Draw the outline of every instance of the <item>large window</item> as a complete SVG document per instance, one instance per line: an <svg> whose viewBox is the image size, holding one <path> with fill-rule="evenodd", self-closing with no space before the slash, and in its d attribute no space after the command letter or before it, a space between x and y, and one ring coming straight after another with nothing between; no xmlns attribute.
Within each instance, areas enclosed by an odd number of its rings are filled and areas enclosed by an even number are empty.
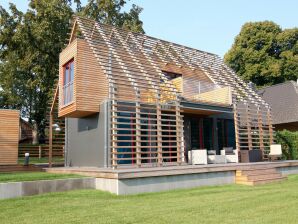
<svg viewBox="0 0 298 224"><path fill-rule="evenodd" d="M235 135L234 122L233 120L223 119L219 119L217 120L218 136L218 145L220 150L224 147L231 147L235 148L236 147L235 140Z"/></svg>
<svg viewBox="0 0 298 224"><path fill-rule="evenodd" d="M63 90L63 105L67 105L71 103L73 100L73 89L74 71L74 60L72 60L65 64L63 68L64 70Z"/></svg>
<svg viewBox="0 0 298 224"><path fill-rule="evenodd" d="M212 119L210 118L190 118L190 125L191 129L190 132L191 136L190 141L191 146L190 149L202 149L204 148L208 150L213 150L213 143L214 139L213 134L213 126Z"/></svg>

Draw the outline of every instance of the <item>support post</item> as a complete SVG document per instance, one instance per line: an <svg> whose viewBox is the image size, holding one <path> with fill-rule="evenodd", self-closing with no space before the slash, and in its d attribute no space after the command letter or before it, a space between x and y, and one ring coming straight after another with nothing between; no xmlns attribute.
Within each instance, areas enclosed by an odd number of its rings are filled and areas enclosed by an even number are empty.
<svg viewBox="0 0 298 224"><path fill-rule="evenodd" d="M43 146L39 145L39 159L41 159L42 155L42 147Z"/></svg>
<svg viewBox="0 0 298 224"><path fill-rule="evenodd" d="M260 107L258 107L258 120L259 136L259 142L260 148L262 152L263 156L264 156L264 148L263 133L263 127L262 123L263 125L262 118L262 112L260 111Z"/></svg>
<svg viewBox="0 0 298 224"><path fill-rule="evenodd" d="M116 103L117 105L117 101L113 99L111 101L112 107L111 105L112 113L112 141L111 145L112 151L112 168L115 169L116 169L118 164L117 157L117 130L116 132L117 124L116 125L117 117L117 113L115 111L117 110Z"/></svg>
<svg viewBox="0 0 298 224"><path fill-rule="evenodd" d="M52 167L52 156L53 140L53 113L51 110L50 115L49 130L49 157L48 159L49 167Z"/></svg>
<svg viewBox="0 0 298 224"><path fill-rule="evenodd" d="M267 113L267 117L269 129L269 133L270 145L272 145L274 141L273 140L273 132L272 121L270 113L270 109L268 109Z"/></svg>
<svg viewBox="0 0 298 224"><path fill-rule="evenodd" d="M49 167L52 167L52 157L53 141L53 120L54 110L56 103L57 99L58 100L59 87L59 83L58 81L57 85L53 99L50 111L49 130L49 157L48 159Z"/></svg>
<svg viewBox="0 0 298 224"><path fill-rule="evenodd" d="M158 148L158 166L162 166L162 160L163 162L162 155L162 134L161 127L162 129L161 124L161 108L159 103L158 102L156 110L157 114L157 132Z"/></svg>
<svg viewBox="0 0 298 224"><path fill-rule="evenodd" d="M212 119L212 133L213 139L212 137L213 141L212 144L213 150L215 150L217 154L220 154L220 150L218 144L218 138L217 123L217 119L218 118L214 117Z"/></svg>
<svg viewBox="0 0 298 224"><path fill-rule="evenodd" d="M250 105L246 104L246 108L247 124L247 128L248 144L248 149L251 150L252 150L252 143L251 128L251 119L250 115L249 106Z"/></svg>
<svg viewBox="0 0 298 224"><path fill-rule="evenodd" d="M180 118L181 114L180 113L180 108L177 104L175 107L176 111L176 138L177 144L176 142L177 152L177 161L178 165L181 165L182 163L182 156L181 143L181 139L182 135L180 134L182 134Z"/></svg>
<svg viewBox="0 0 298 224"><path fill-rule="evenodd" d="M137 167L141 167L141 136L140 138L141 133L140 128L141 130L140 113L140 103L138 102L136 102L136 121L135 119L136 125L136 159Z"/></svg>

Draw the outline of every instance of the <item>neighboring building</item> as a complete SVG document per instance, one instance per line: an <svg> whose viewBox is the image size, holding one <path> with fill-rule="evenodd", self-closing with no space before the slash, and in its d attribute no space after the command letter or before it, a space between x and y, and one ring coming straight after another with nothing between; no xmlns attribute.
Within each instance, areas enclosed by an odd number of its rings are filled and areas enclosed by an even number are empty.
<svg viewBox="0 0 298 224"><path fill-rule="evenodd" d="M33 139L33 129L30 123L21 118L20 119L20 138L19 142L22 143L26 143L31 144Z"/></svg>
<svg viewBox="0 0 298 224"><path fill-rule="evenodd" d="M0 109L0 165L16 165L18 161L18 152L19 132L19 128L20 114L18 110L2 109Z"/></svg>
<svg viewBox="0 0 298 224"><path fill-rule="evenodd" d="M181 164L185 162L187 153L191 149L206 149L210 152L215 151L218 155L223 147L232 147L241 150L259 149L266 153L273 142L270 107L250 86L239 78L223 61L219 56L144 35L101 24L92 20L75 17L68 46L60 53L59 85L58 86L59 94L55 94L59 101L59 117L66 117L66 130L65 157L67 166L89 166L104 167L135 166L139 167Z"/></svg>
<svg viewBox="0 0 298 224"><path fill-rule="evenodd" d="M271 105L273 117L273 124L276 130L281 130L285 129L291 131L298 131L298 83L293 81L287 81L287 82L267 87L260 90L259 93L264 99L267 102Z"/></svg>

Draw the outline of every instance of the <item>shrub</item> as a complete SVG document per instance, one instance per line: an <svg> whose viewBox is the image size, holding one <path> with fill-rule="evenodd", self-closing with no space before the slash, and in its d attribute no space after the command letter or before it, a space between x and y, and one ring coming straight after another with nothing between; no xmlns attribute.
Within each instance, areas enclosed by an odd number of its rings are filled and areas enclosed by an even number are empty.
<svg viewBox="0 0 298 224"><path fill-rule="evenodd" d="M288 131L289 130L285 130L281 131L277 131L275 136L276 142L277 144L281 144L282 146L283 155L284 159L292 160L293 159L298 159L298 131L294 132Z"/></svg>

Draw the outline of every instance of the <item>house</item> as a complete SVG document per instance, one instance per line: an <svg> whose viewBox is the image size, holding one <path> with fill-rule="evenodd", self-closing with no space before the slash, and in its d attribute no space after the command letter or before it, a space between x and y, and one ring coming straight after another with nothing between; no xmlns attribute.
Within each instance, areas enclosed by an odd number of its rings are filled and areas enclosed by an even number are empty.
<svg viewBox="0 0 298 224"><path fill-rule="evenodd" d="M31 124L23 119L24 118L20 118L20 132L19 143L30 143L31 145L33 138L33 129Z"/></svg>
<svg viewBox="0 0 298 224"><path fill-rule="evenodd" d="M18 161L18 152L19 132L19 126L20 114L18 110L2 109L0 109L0 165L16 165Z"/></svg>
<svg viewBox="0 0 298 224"><path fill-rule="evenodd" d="M260 150L265 156L274 140L271 118L271 108L256 92L227 66L219 56L141 34L98 23L92 20L76 17L73 22L72 28L68 44L60 54L59 80L52 108L57 100L59 117L65 117L65 166L81 166L104 167L137 167L179 165L187 163L188 151L195 149L206 149L209 154L220 154L220 150L224 147L233 147L240 152L244 150Z"/></svg>
<svg viewBox="0 0 298 224"><path fill-rule="evenodd" d="M298 82L292 81L287 81L287 82L271 86L266 87L260 90L259 92L263 99L271 105L273 117L273 121L272 122L276 130L281 130L285 129L291 131L298 131Z"/></svg>

